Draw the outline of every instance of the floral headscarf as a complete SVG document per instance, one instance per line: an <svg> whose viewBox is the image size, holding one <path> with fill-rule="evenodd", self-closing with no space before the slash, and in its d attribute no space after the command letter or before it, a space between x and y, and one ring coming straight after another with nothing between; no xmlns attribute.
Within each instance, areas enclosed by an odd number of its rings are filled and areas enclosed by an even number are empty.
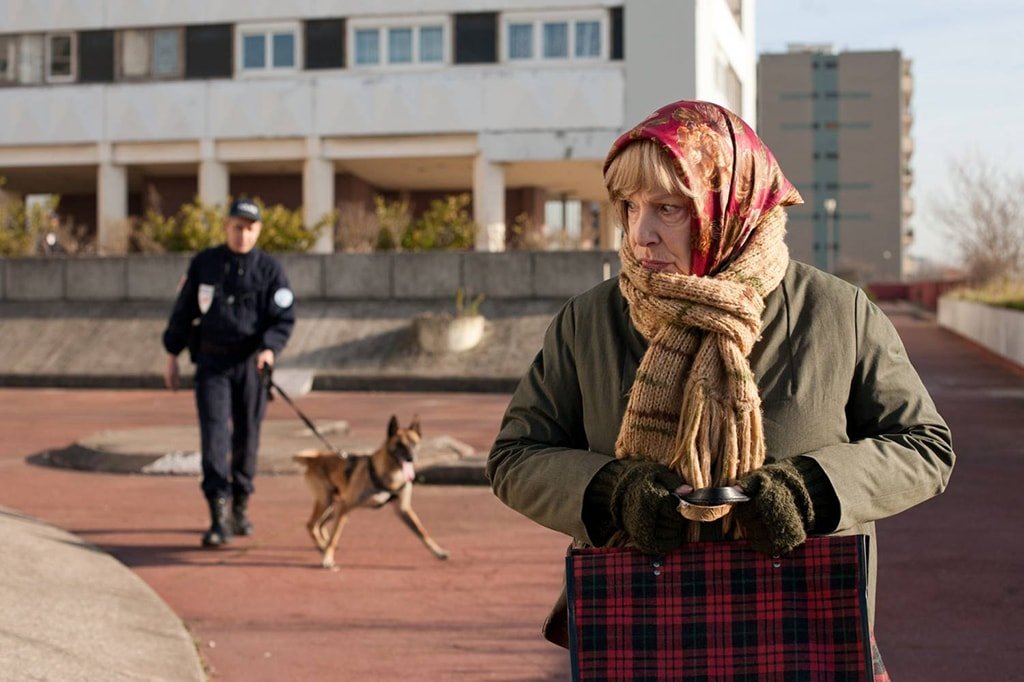
<svg viewBox="0 0 1024 682"><path fill-rule="evenodd" d="M742 119L719 105L700 101L679 101L662 107L615 141L604 163L605 173L615 157L632 142L647 139L657 142L678 162L682 180L697 198L697 228L693 232L691 244L691 273L699 276L714 275L742 249L760 217L772 208L803 203L799 193L783 174L771 151Z"/></svg>

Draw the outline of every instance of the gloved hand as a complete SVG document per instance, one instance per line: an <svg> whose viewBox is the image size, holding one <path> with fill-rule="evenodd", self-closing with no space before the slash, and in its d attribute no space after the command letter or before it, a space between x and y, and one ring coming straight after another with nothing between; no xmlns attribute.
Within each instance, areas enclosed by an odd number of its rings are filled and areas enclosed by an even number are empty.
<svg viewBox="0 0 1024 682"><path fill-rule="evenodd" d="M646 553L662 553L678 547L684 542L685 520L677 511L678 499L671 493L683 484L682 478L664 466L651 462L636 460L614 460L601 469L595 476L587 495L590 504L606 506L605 509L594 510L595 514L607 519L613 528L604 530L609 537L616 530L625 531L634 546Z"/></svg>
<svg viewBox="0 0 1024 682"><path fill-rule="evenodd" d="M750 544L756 550L775 556L787 553L806 541L806 531L814 524L814 510L811 498L803 479L792 462L783 461L766 465L740 479L738 484L750 498L750 502L740 503L734 507L732 513Z"/></svg>
<svg viewBox="0 0 1024 682"><path fill-rule="evenodd" d="M272 387L273 363L267 363L257 367L258 374L261 384L266 392L268 401L274 401L274 394Z"/></svg>

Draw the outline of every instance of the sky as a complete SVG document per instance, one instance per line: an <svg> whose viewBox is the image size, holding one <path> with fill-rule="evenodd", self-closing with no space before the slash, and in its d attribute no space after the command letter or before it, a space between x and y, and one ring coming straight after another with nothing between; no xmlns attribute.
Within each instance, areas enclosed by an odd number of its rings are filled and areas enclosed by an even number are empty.
<svg viewBox="0 0 1024 682"><path fill-rule="evenodd" d="M909 224L916 236L910 254L952 264L957 258L930 212L937 198L954 191L947 180L950 161L976 153L1001 170L1024 175L1024 2L1017 0L757 0L757 52L786 52L787 44L800 42L831 43L840 51L899 49L911 61L914 86L912 98L914 154L912 158L915 210Z"/></svg>

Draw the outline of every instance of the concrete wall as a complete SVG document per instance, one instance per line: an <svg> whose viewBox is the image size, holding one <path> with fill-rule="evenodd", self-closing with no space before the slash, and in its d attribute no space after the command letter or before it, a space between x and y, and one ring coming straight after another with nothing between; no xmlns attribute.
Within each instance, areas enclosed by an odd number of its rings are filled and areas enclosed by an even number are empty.
<svg viewBox="0 0 1024 682"><path fill-rule="evenodd" d="M938 320L941 326L969 339L1024 368L1024 312L1015 310L995 307L975 302L955 299L947 296L939 299Z"/></svg>
<svg viewBox="0 0 1024 682"><path fill-rule="evenodd" d="M616 253L607 251L513 252L498 253L462 252L342 254L278 254L299 300L453 300L458 287L473 295L481 293L492 299L566 299L618 274L620 264ZM0 259L0 301L172 301L189 261L189 254L168 254L156 256Z"/></svg>

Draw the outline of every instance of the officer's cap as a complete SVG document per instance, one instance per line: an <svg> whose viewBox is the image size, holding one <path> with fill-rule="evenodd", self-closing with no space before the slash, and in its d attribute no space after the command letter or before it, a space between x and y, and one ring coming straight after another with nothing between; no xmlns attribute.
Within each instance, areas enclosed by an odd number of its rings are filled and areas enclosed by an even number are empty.
<svg viewBox="0 0 1024 682"><path fill-rule="evenodd" d="M253 200L245 197L242 197L235 200L231 205L229 213L229 217L237 217L258 222L261 218L259 208Z"/></svg>

